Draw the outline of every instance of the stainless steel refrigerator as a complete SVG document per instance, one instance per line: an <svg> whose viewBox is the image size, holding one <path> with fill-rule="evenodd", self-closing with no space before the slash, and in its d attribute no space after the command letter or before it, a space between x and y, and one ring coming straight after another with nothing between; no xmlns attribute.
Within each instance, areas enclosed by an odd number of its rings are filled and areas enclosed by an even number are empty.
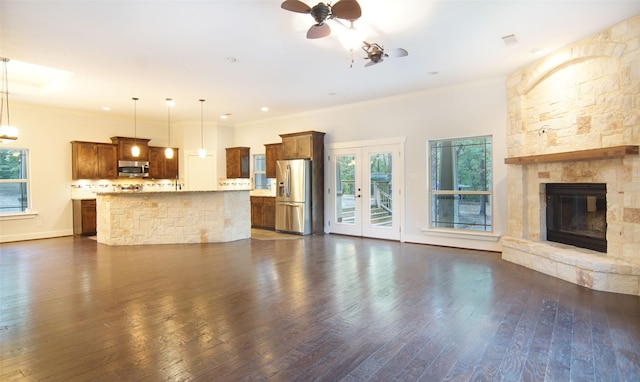
<svg viewBox="0 0 640 382"><path fill-rule="evenodd" d="M276 231L290 233L305 235L311 234L311 161L307 159L297 159L293 160L279 160L276 164L276 180L277 184L276 197Z"/></svg>

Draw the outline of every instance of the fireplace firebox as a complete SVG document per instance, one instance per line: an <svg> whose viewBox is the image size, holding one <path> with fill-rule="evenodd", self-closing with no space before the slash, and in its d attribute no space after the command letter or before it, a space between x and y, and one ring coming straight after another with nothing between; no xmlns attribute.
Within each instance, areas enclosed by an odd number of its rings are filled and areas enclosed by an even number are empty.
<svg viewBox="0 0 640 382"><path fill-rule="evenodd" d="M546 212L547 240L562 243L606 253L607 249L606 230L607 226L606 219L606 184L598 183L549 183L545 185L546 191Z"/></svg>

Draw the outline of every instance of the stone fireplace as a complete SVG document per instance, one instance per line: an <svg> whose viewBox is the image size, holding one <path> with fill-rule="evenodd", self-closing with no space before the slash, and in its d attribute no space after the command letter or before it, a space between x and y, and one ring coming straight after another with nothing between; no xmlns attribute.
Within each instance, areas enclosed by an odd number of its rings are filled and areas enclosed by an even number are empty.
<svg viewBox="0 0 640 382"><path fill-rule="evenodd" d="M507 235L501 238L504 259L592 289L640 296L640 157L638 153L640 136L640 14L548 57L511 75L507 81L508 112L507 165L508 209L509 213ZM578 203L591 218L590 223L594 228L603 218L606 223L601 226L607 245L599 250L581 248L575 245L547 240L547 200L546 189L548 184L600 184L605 186L604 199L585 198Z"/></svg>

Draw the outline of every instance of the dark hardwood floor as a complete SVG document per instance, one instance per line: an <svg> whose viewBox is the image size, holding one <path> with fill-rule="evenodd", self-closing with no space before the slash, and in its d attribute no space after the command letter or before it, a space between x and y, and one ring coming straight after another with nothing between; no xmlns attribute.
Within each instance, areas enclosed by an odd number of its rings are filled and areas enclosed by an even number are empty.
<svg viewBox="0 0 640 382"><path fill-rule="evenodd" d="M640 297L596 292L502 261L499 254L332 235L314 235L292 240L244 240L223 244L108 247L88 238L68 237L0 245L0 380L5 381L350 381L492 381L640 381Z"/></svg>

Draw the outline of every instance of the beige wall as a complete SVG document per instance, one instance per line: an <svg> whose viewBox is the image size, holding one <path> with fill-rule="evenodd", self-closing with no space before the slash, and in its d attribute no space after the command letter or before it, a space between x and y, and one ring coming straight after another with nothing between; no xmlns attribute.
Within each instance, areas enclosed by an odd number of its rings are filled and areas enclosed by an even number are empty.
<svg viewBox="0 0 640 382"><path fill-rule="evenodd" d="M495 236L502 235L506 225L506 166L502 163L506 153L506 103L503 77L488 80L350 105L281 118L261 121L232 128L228 126L216 126L204 135L210 137L205 145L208 151L216 151L218 172L224 167L224 147L235 145L250 146L252 154L264 153L264 143L279 142L281 133L310 130L327 132L325 143L406 137L405 156L405 212L403 216L403 239L407 241L476 248L497 249L494 242L486 242L464 237L442 237L422 230L427 227L427 201L426 146L429 139L491 134L494 138L494 208ZM102 112L89 113L12 102L12 122L20 128L20 139L10 145L31 149L32 194L33 208L39 212L35 218L19 220L0 220L0 241L22 240L72 234L73 229L70 197L71 163L70 140L108 142L111 136L132 136L131 115L117 116ZM176 121L172 144L180 146L181 154L199 149L199 140L192 137L200 121ZM152 139L151 145L166 146L166 122L161 119L156 121L138 121L138 136Z"/></svg>

